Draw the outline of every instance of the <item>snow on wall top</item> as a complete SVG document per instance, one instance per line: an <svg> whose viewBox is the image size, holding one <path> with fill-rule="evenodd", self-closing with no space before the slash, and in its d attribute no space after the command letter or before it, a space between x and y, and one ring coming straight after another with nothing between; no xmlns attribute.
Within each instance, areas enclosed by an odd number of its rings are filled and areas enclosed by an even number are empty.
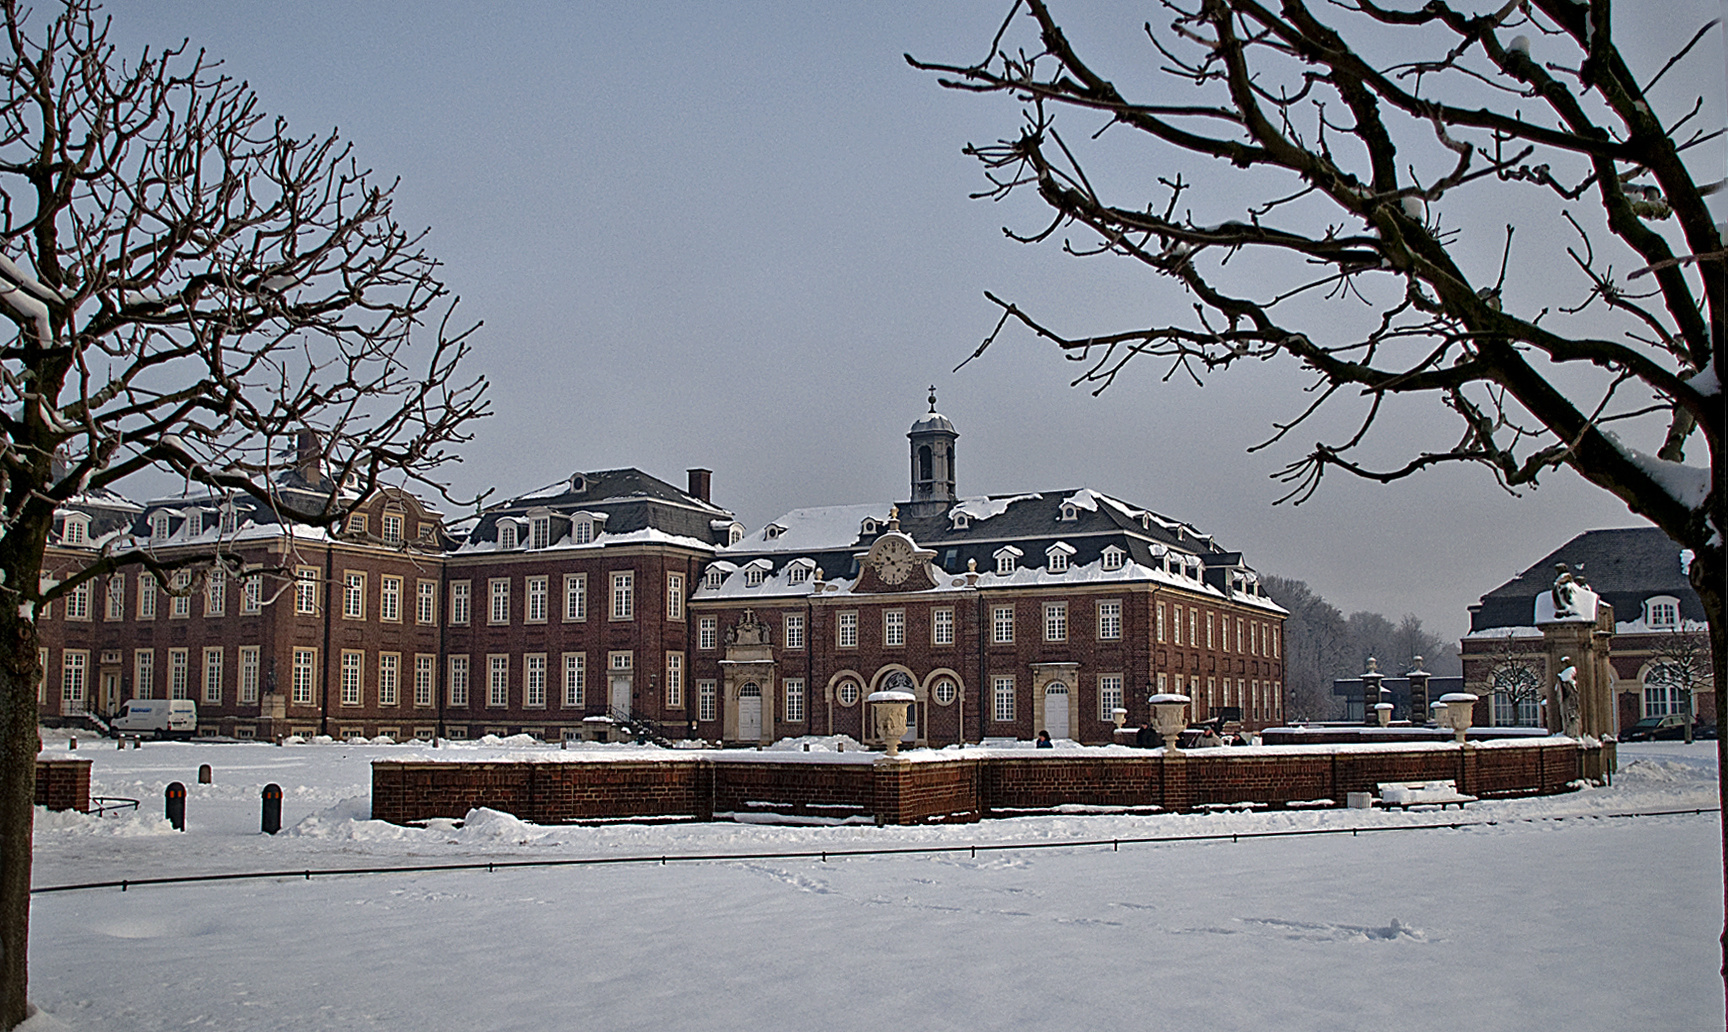
<svg viewBox="0 0 1728 1032"><path fill-rule="evenodd" d="M768 526L782 528L777 536L769 538L767 526L746 536L737 543L721 549L721 553L752 553L765 550L779 552L819 552L848 547L858 540L862 523L867 518L886 523L892 505L885 503L867 503L852 505L803 508L792 510L772 521Z"/></svg>
<svg viewBox="0 0 1728 1032"><path fill-rule="evenodd" d="M1014 503L1019 501L1040 499L1043 495L1032 493L994 497L985 496L961 500L948 510L948 518L963 514L974 522L985 521L1002 514Z"/></svg>

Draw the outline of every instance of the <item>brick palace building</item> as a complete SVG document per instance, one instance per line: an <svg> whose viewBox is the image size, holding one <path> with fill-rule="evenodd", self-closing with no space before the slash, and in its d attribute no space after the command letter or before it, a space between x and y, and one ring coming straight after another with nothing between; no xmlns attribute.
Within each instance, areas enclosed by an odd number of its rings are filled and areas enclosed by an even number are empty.
<svg viewBox="0 0 1728 1032"><path fill-rule="evenodd" d="M458 738L523 733L556 741L625 719L659 735L753 744L809 734L874 739L863 700L872 691L901 688L916 696L907 741L933 745L1037 734L1093 743L1112 741L1118 707L1130 728L1148 720L1146 697L1157 690L1191 695L1196 719L1222 715L1256 728L1283 720L1282 611L1241 556L1188 524L1085 488L965 498L956 493L954 425L932 408L910 428L911 492L904 501L793 510L753 533L710 500L710 471L693 468L683 490L632 468L578 474L454 524L409 493L389 489L367 500L337 532L285 528L270 507L246 498L183 498L139 504L115 497L87 498L61 512L43 576L62 579L104 543L122 535L147 541L161 558L217 552L225 569L181 573L166 587L141 570L88 586L41 614L44 719L112 715L127 697L197 700L201 733L263 738L283 734ZM308 445L280 482L280 504L311 504L332 489Z"/></svg>

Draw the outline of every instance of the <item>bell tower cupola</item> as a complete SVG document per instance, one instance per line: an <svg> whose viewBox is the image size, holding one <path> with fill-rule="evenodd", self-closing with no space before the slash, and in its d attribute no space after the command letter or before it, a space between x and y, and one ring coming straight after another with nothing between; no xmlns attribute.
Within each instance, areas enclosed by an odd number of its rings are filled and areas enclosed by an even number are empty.
<svg viewBox="0 0 1728 1032"><path fill-rule="evenodd" d="M936 411L935 387L931 386L928 400L929 412L913 424L907 435L910 443L911 475L911 491L909 515L920 516L940 515L956 501L955 443L959 434L949 419Z"/></svg>

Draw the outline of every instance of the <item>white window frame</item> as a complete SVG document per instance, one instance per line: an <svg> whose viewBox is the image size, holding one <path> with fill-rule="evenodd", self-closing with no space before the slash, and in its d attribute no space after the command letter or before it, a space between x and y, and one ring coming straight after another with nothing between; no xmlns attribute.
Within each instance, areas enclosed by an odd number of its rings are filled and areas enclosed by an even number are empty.
<svg viewBox="0 0 1728 1032"><path fill-rule="evenodd" d="M615 621L630 621L635 620L634 571L613 571L610 578L611 590L610 620Z"/></svg>
<svg viewBox="0 0 1728 1032"><path fill-rule="evenodd" d="M1015 719L1015 678L1011 675L994 675L992 679L992 696L991 705L992 719L994 723L1012 723Z"/></svg>
<svg viewBox="0 0 1728 1032"><path fill-rule="evenodd" d="M563 576L564 598L564 612L563 621L568 622L582 622L587 620L587 593L586 589L587 575L583 573L568 573Z"/></svg>
<svg viewBox="0 0 1728 1032"><path fill-rule="evenodd" d="M806 686L804 678L787 678L783 680L785 719L788 723L801 723L805 721Z"/></svg>
<svg viewBox="0 0 1728 1032"><path fill-rule="evenodd" d="M429 579L416 579L416 624L422 626L431 626L437 624L437 613L438 581Z"/></svg>
<svg viewBox="0 0 1728 1032"><path fill-rule="evenodd" d="M105 612L104 619L108 621L119 621L125 619L125 601L126 579L125 574L113 574L106 579L105 588Z"/></svg>
<svg viewBox="0 0 1728 1032"><path fill-rule="evenodd" d="M134 673L132 691L133 697L140 699L154 699L154 690L155 650L151 648L141 648L134 651Z"/></svg>
<svg viewBox="0 0 1728 1032"><path fill-rule="evenodd" d="M669 708L684 708L684 652L670 651L665 654L665 705Z"/></svg>
<svg viewBox="0 0 1728 1032"><path fill-rule="evenodd" d="M1015 628L1014 611L1015 607L1011 604L1005 605L994 605L991 609L992 633L992 644L1012 644L1015 640Z"/></svg>
<svg viewBox="0 0 1728 1032"><path fill-rule="evenodd" d="M186 569L173 572L170 579L174 590L170 597L170 619L189 619L191 606L190 588L192 583L192 573Z"/></svg>
<svg viewBox="0 0 1728 1032"><path fill-rule="evenodd" d="M1046 601L1043 607L1044 641L1054 643L1066 642L1068 638L1068 606L1066 601Z"/></svg>
<svg viewBox="0 0 1728 1032"><path fill-rule="evenodd" d="M565 652L563 656L563 677L562 694L563 706L567 708L581 708L585 706L586 669L586 652Z"/></svg>
<svg viewBox="0 0 1728 1032"><path fill-rule="evenodd" d="M345 650L341 652L339 663L339 704L346 707L358 707L363 704L365 651L361 650Z"/></svg>
<svg viewBox="0 0 1728 1032"><path fill-rule="evenodd" d="M202 654L202 703L210 705L221 705L224 656L224 649L219 646L203 647Z"/></svg>
<svg viewBox="0 0 1728 1032"><path fill-rule="evenodd" d="M295 573L295 613L299 615L314 615L318 614L320 573L315 567L297 567Z"/></svg>
<svg viewBox="0 0 1728 1032"><path fill-rule="evenodd" d="M92 581L86 581L69 591L66 597L66 620L89 621L91 610L90 602L92 591Z"/></svg>
<svg viewBox="0 0 1728 1032"><path fill-rule="evenodd" d="M401 605L404 580L401 576L389 575L380 575L380 599L379 618L380 622L398 623L402 622L402 612Z"/></svg>
<svg viewBox="0 0 1728 1032"><path fill-rule="evenodd" d="M883 646L888 647L900 647L905 645L905 632L906 614L904 609L893 609L883 611Z"/></svg>
<svg viewBox="0 0 1728 1032"><path fill-rule="evenodd" d="M189 648L169 648L168 653L169 662L168 681L168 699L191 699L189 687Z"/></svg>
<svg viewBox="0 0 1728 1032"><path fill-rule="evenodd" d="M251 574L242 578L242 588L240 606L240 615L256 615L262 612L264 592L263 578L261 574Z"/></svg>
<svg viewBox="0 0 1728 1032"><path fill-rule="evenodd" d="M90 650L74 649L64 649L62 656L62 701L66 710L70 712L80 712L84 709L90 659Z"/></svg>
<svg viewBox="0 0 1728 1032"><path fill-rule="evenodd" d="M447 705L456 708L465 708L469 707L470 691L471 657L467 655L449 655L447 659Z"/></svg>
<svg viewBox="0 0 1728 1032"><path fill-rule="evenodd" d="M684 585L685 579L682 573L673 572L666 575L666 618L670 621L678 621L683 619L684 609Z"/></svg>
<svg viewBox="0 0 1728 1032"><path fill-rule="evenodd" d="M208 571L206 578L204 604L204 617L217 617L225 615L227 590L227 575L225 570L220 567L215 567Z"/></svg>
<svg viewBox="0 0 1728 1032"><path fill-rule="evenodd" d="M531 653L524 655L523 680L523 708L544 709L547 704L547 655L543 653Z"/></svg>
<svg viewBox="0 0 1728 1032"><path fill-rule="evenodd" d="M309 647L295 647L292 653L291 671L291 701L296 706L309 706L315 704L317 687L318 659L318 649Z"/></svg>
<svg viewBox="0 0 1728 1032"><path fill-rule="evenodd" d="M381 515L381 539L385 545L395 547L402 545L404 541L404 531L405 523L403 514L387 511Z"/></svg>
<svg viewBox="0 0 1728 1032"><path fill-rule="evenodd" d="M526 609L524 623L542 624L547 622L549 610L549 577L542 575L525 577Z"/></svg>
<svg viewBox="0 0 1728 1032"><path fill-rule="evenodd" d="M697 649L705 651L716 649L718 640L717 625L717 618L713 616L702 616L697 619Z"/></svg>
<svg viewBox="0 0 1728 1032"><path fill-rule="evenodd" d="M952 646L955 642L955 610L950 607L942 607L931 610L931 642L933 646Z"/></svg>
<svg viewBox="0 0 1728 1032"><path fill-rule="evenodd" d="M366 620L366 575L364 571L345 570L343 576L343 604L342 615L344 620Z"/></svg>
<svg viewBox="0 0 1728 1032"><path fill-rule="evenodd" d="M716 719L718 689L716 680L706 679L697 681L698 721L710 722Z"/></svg>
<svg viewBox="0 0 1728 1032"><path fill-rule="evenodd" d="M1097 679L1098 719L1102 722L1113 722L1113 710L1125 706L1124 681L1123 675L1119 673L1100 674Z"/></svg>
<svg viewBox="0 0 1728 1032"><path fill-rule="evenodd" d="M378 703L380 707L397 707L400 703L401 669L401 654L394 652L380 652L378 656Z"/></svg>
<svg viewBox="0 0 1728 1032"><path fill-rule="evenodd" d="M1122 622L1123 608L1120 600L1111 599L1097 601L1096 610L1096 627L1098 641L1121 641L1123 628Z"/></svg>
<svg viewBox="0 0 1728 1032"><path fill-rule="evenodd" d="M785 649L804 650L806 643L806 630L804 613L785 613L783 619L784 632L783 636Z"/></svg>
<svg viewBox="0 0 1728 1032"><path fill-rule="evenodd" d="M472 582L468 580L450 581L449 623L453 626L466 626L470 624L472 603Z"/></svg>
<svg viewBox="0 0 1728 1032"><path fill-rule="evenodd" d="M507 708L509 704L509 678L510 656L506 654L489 654L487 670L487 697L486 704L488 709Z"/></svg>
<svg viewBox="0 0 1728 1032"><path fill-rule="evenodd" d="M854 611L844 611L836 614L836 648L856 648L858 644L858 613Z"/></svg>
<svg viewBox="0 0 1728 1032"><path fill-rule="evenodd" d="M240 705L254 705L258 703L261 683L261 647L255 646L238 646L238 681L237 700Z"/></svg>
<svg viewBox="0 0 1728 1032"><path fill-rule="evenodd" d="M430 653L419 653L415 655L414 705L418 708L432 708L436 703L436 681L437 655Z"/></svg>
<svg viewBox="0 0 1728 1032"><path fill-rule="evenodd" d="M506 577L488 579L488 594L489 602L487 622L489 626L507 626L510 622L511 596L511 578Z"/></svg>

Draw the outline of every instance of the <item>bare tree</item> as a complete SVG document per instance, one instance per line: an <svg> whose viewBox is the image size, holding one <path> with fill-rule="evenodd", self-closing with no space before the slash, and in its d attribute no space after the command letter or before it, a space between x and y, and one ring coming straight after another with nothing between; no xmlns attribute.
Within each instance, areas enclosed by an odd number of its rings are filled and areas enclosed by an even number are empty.
<svg viewBox="0 0 1728 1032"><path fill-rule="evenodd" d="M1534 711L1538 722L1543 719L1540 708L1545 696L1540 660L1520 644L1520 640L1509 631L1496 634L1492 648L1485 652L1471 654L1476 675L1467 679L1466 687L1476 695L1492 698L1498 695L1515 715L1515 721L1520 724L1525 723L1525 714Z"/></svg>
<svg viewBox="0 0 1728 1032"><path fill-rule="evenodd" d="M1650 648L1652 665L1643 678L1644 685L1662 687L1672 691L1684 717L1684 740L1689 743L1693 740L1694 703L1697 693L1713 691L1715 685L1704 640L1696 633L1679 627L1656 636ZM1716 708L1722 709L1719 699Z"/></svg>
<svg viewBox="0 0 1728 1032"><path fill-rule="evenodd" d="M1698 118L1705 101L1683 86L1706 24L1657 68L1634 72L1617 44L1609 0L1510 0L1481 14L1452 1L1165 0L1161 24L1144 26L1152 71L1166 73L1169 92L1138 86L1125 93L1078 51L1044 0L1017 0L981 61L964 65L909 61L954 89L1009 96L1023 115L1013 138L967 149L985 165L990 199L1033 191L1052 216L1045 227L1010 237L1035 243L1077 226L1069 252L1123 256L1187 292L1186 318L1117 330L1063 330L990 293L1003 314L979 352L1017 323L1086 364L1078 382L1108 385L1133 358L1162 360L1169 374L1199 376L1256 360L1292 359L1313 375L1312 395L1273 436L1286 437L1321 411L1357 403L1353 423L1284 470L1292 500L1305 499L1331 469L1389 482L1447 462L1479 463L1510 490L1564 465L1616 497L1697 555L1690 575L1707 611L1714 678L1723 681L1728 642L1726 408L1721 384L1728 291L1723 237L1704 200L1716 186L1693 176L1687 153L1723 131ZM1457 416L1457 437L1414 447L1403 464L1374 465L1381 416L1409 396L1428 397ZM1530 234L1483 224L1473 213L1511 192ZM1217 171L1199 192L1181 172L1206 158ZM1576 275L1575 294L1553 284L1556 269ZM1728 801L1728 753L1719 753L1724 797ZM1059 131L1057 113L1076 119L1078 132ZM1232 176L1251 202L1226 189Z"/></svg>
<svg viewBox="0 0 1728 1032"><path fill-rule="evenodd" d="M92 0L64 0L34 14L11 0L0 0L7 37L0 61L0 313L14 330L0 345L0 595L0 893L0 1028L12 1028L26 1017L28 922L38 666L36 612L63 594L131 565L147 566L171 589L169 571L233 560L214 553L163 561L124 538L106 547L83 571L55 585L38 582L56 507L147 469L172 471L190 485L260 498L292 522L329 525L384 482L427 484L471 419L484 414L483 381L459 378L470 330L451 331L452 303L418 234L403 231L392 215L392 182L378 182L335 135L300 137L258 110L254 93L184 43L122 61ZM277 491L281 453L312 431L334 486L323 493ZM426 341L412 339L431 320Z"/></svg>

